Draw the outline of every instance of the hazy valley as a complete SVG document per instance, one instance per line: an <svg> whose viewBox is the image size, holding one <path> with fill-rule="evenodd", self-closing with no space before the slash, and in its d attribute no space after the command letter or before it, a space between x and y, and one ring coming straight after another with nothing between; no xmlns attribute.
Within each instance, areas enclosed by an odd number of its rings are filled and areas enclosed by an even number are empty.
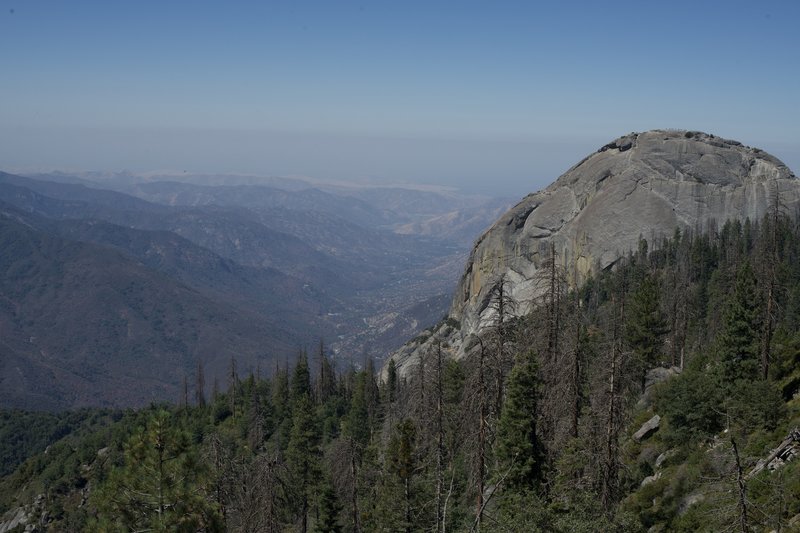
<svg viewBox="0 0 800 533"><path fill-rule="evenodd" d="M282 189L265 185L206 185L112 177L95 182L72 176L37 176L36 180L2 173L0 181L6 263L4 320L3 401L6 406L57 408L91 405L137 405L154 400L176 400L184 377L191 379L200 363L206 366L209 390L215 377L221 380L232 356L243 369L268 371L323 341L344 365L363 366L366 356L382 361L390 350L443 317L475 224L487 226L507 202L443 193L404 189L336 189L329 193L297 180L281 180ZM465 225L450 224L435 234L410 232L408 224L420 224L443 216L460 217Z"/></svg>

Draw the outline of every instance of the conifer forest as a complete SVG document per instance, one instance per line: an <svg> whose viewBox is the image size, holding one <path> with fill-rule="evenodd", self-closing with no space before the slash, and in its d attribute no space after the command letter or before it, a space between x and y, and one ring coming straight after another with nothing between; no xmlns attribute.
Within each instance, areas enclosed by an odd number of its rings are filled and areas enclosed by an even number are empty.
<svg viewBox="0 0 800 533"><path fill-rule="evenodd" d="M573 290L554 253L542 277L541 299L527 316L513 319L514 302L498 283L494 297L495 325L483 335L473 337L469 358L453 361L442 343L404 376L391 360L382 373L371 359L334 360L323 343L276 367L241 371L232 357L226 383L215 382L207 398L202 365L173 405L159 404L140 410L84 409L58 419L46 414L4 412L0 427L3 439L0 503L5 511L26 495L46 500L54 530L140 531L355 532L384 531L790 531L800 510L800 461L781 461L782 453L796 454L800 413L800 223L777 210L760 221L730 222L701 232L680 232L652 243L642 239L637 250ZM441 336L460 325L451 318L427 333Z"/></svg>

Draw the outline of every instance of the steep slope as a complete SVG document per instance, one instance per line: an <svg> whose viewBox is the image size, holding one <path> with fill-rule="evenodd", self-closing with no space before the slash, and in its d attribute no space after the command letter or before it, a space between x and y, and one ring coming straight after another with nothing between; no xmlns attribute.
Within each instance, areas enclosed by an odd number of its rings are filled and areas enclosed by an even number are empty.
<svg viewBox="0 0 800 533"><path fill-rule="evenodd" d="M342 276L333 271L340 267L335 260L316 250L296 237L270 229L259 223L253 214L241 209L230 209L214 206L199 208L177 208L151 203L119 192L89 188L81 185L40 181L0 172L0 200L24 210L54 219L96 219L144 230L164 230L173 232L222 256L248 266L272 267L307 281L317 281L335 286L342 283Z"/></svg>
<svg viewBox="0 0 800 533"><path fill-rule="evenodd" d="M0 344L0 405L44 409L100 405L130 406L164 399L175 400L183 377L192 376L199 360L206 362L209 381L214 374L222 376L229 357L235 356L243 370L292 353L298 345L298 340L263 317L214 300L111 248L68 240L35 229L12 215L0 212Z"/></svg>
<svg viewBox="0 0 800 533"><path fill-rule="evenodd" d="M323 332L334 350L348 354L369 352L381 357L429 324L418 320L414 306L423 302L441 302L440 295L450 294L457 281L457 265L463 264L468 248L464 245L424 236L396 234L389 230L355 224L364 201L345 198L339 205L328 197L326 211L298 210L314 203L301 195L291 195L294 207L259 206L257 201L250 201L251 210L239 203L248 201L247 191L256 199L269 197L273 189L246 187L237 192L236 187L205 187L166 183L164 191L186 195L187 201L208 205L192 206L155 204L117 192L92 188L72 183L53 183L0 173L0 199L22 210L62 221L68 226L66 219L86 219L101 220L115 225L142 230L172 232L222 257L250 269L275 270L325 293L331 304L325 309L330 335ZM85 225L72 238L102 242L107 237L113 245L118 238ZM286 293L285 302L291 305L305 301L305 295ZM346 218L332 212L337 204L350 213ZM447 305L431 311L434 316L443 316ZM161 185L152 184L157 191Z"/></svg>
<svg viewBox="0 0 800 533"><path fill-rule="evenodd" d="M104 209L114 211L135 211L140 213L161 214L169 212L167 207L145 201L123 193L103 189L91 188L75 182L57 182L32 179L0 171L0 183L34 191L48 198L57 199L66 202L66 206L76 210L92 208L101 212ZM67 210L62 214L66 217L75 213Z"/></svg>
<svg viewBox="0 0 800 533"><path fill-rule="evenodd" d="M500 279L505 279L507 295L516 302L515 314L526 314L538 292L538 274L554 248L557 262L574 284L581 281L591 272L611 267L621 255L636 249L640 236L650 241L680 229L704 229L731 219L760 219L778 199L781 209L793 214L800 204L800 182L780 160L758 149L700 132L656 130L622 137L604 146L575 165L544 190L528 195L480 237L471 253L448 315L461 329L445 334L456 356L463 355L465 340L489 327L494 321L495 312L489 304ZM415 362L430 346L412 342L394 355L401 368Z"/></svg>
<svg viewBox="0 0 800 533"><path fill-rule="evenodd" d="M57 221L19 210L0 201L0 210L37 229L58 235L73 241L88 242L112 247L130 256L149 268L162 273L219 301L228 302L257 311L298 338L313 344L319 336L328 334L318 318L324 312L337 307L320 289L272 268L247 267L220 256L172 232L157 230L140 230L96 220L70 219Z"/></svg>

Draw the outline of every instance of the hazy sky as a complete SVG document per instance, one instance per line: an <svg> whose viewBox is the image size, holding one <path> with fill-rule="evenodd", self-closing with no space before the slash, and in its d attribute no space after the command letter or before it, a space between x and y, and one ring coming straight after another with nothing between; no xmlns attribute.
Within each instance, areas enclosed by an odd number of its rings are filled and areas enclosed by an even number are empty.
<svg viewBox="0 0 800 533"><path fill-rule="evenodd" d="M403 1L354 3L334 0L241 2L159 1L0 0L0 169L17 171L55 168L147 171L159 169L274 175L308 175L316 178L435 183L516 196L543 187L590 151L623 134L655 128L697 129L765 148L800 173L800 2L671 1L605 2Z"/></svg>

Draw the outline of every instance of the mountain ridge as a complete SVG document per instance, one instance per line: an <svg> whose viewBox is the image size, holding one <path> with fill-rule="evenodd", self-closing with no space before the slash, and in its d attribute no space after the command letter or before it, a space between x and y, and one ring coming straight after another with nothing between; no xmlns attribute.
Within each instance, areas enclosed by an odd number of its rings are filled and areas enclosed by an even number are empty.
<svg viewBox="0 0 800 533"><path fill-rule="evenodd" d="M469 339L491 328L496 315L489 302L502 279L509 298L516 302L515 316L522 316L530 310L541 289L541 272L553 249L559 267L574 286L597 270L611 268L619 256L637 248L640 237L652 241L672 234L676 229L696 231L733 219L761 219L777 195L784 210L796 210L800 204L800 181L783 162L762 150L701 132L681 130L652 130L647 132L628 134L606 144L574 165L546 188L528 195L503 215L477 239L460 279L448 316L458 329L441 326L424 343L412 342L391 355L403 373L439 341L446 341L453 356L462 357L475 343Z"/></svg>
<svg viewBox="0 0 800 533"><path fill-rule="evenodd" d="M96 244L73 241L38 230L12 216L0 212L0 244L5 252L0 260L0 328L2 359L0 366L0 405L45 409L91 405L120 406L173 398L183 376L192 376L199 360L206 364L208 376L224 375L225 359L235 356L244 368L269 363L274 356L292 352L297 346L298 340L261 316L216 300L147 267L118 250Z"/></svg>

